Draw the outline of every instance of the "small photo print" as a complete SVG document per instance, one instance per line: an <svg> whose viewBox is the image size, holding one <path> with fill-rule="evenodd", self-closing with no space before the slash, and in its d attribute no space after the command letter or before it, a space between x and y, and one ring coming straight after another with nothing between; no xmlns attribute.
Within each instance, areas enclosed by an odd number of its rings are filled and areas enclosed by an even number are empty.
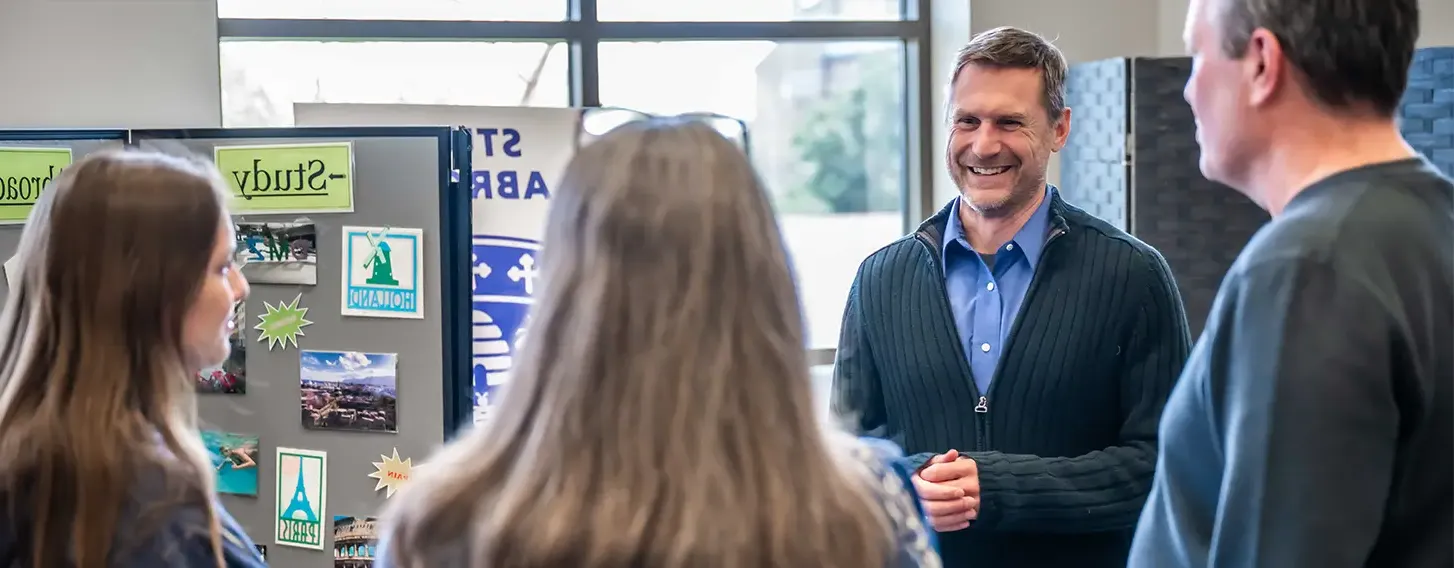
<svg viewBox="0 0 1454 568"><path fill-rule="evenodd" d="M324 543L328 523L325 515L327 488L327 452L312 450L276 447L276 501L275 544L320 550L327 550Z"/></svg>
<svg viewBox="0 0 1454 568"><path fill-rule="evenodd" d="M246 394L246 343L243 330L246 323L246 315L243 303L238 303L234 314L232 331L229 338L230 354L221 366L203 369L194 377L197 393Z"/></svg>
<svg viewBox="0 0 1454 568"><path fill-rule="evenodd" d="M372 568L374 561L378 537L376 529L376 517L333 516L333 527L334 568Z"/></svg>
<svg viewBox="0 0 1454 568"><path fill-rule="evenodd" d="M303 427L311 429L348 430L397 433L397 353L367 353L348 351L327 351L305 350L300 352L301 416Z"/></svg>
<svg viewBox="0 0 1454 568"><path fill-rule="evenodd" d="M248 496L258 496L258 465L260 453L258 436L214 430L201 430L202 439L211 459L211 463L216 473L217 491L221 493Z"/></svg>
<svg viewBox="0 0 1454 568"><path fill-rule="evenodd" d="M236 247L234 259L251 283L271 284L317 285L317 245L315 224L306 222L290 223L272 223L238 222L236 226Z"/></svg>

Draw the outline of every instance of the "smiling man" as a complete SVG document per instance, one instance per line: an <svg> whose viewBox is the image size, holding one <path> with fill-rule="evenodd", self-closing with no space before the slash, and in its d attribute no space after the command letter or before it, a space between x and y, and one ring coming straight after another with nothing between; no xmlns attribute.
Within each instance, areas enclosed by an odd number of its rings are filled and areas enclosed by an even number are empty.
<svg viewBox="0 0 1454 568"><path fill-rule="evenodd" d="M1156 427L1165 401L1188 353L1189 335L1181 300L1167 264L1153 248L1068 203L1045 179L1048 159L1065 145L1072 113L1065 105L1066 64L1060 52L1038 35L1014 28L999 28L978 35L960 51L951 81L946 163L960 194L914 232L874 253L862 263L847 302L835 370L833 409L859 433L891 439L904 448L922 502L938 531L945 566L973 568L1123 568L1132 530L1151 483L1156 456Z"/></svg>

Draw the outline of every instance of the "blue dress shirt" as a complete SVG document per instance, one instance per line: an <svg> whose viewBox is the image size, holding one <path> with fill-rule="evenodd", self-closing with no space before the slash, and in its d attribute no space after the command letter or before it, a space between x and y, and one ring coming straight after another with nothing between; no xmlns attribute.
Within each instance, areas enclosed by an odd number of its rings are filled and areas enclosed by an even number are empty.
<svg viewBox="0 0 1454 568"><path fill-rule="evenodd" d="M970 364L975 383L981 396L986 396L1006 339L1031 281L1049 229L1049 209L1052 188L1048 185L1042 202L1013 238L994 253L992 268L972 248L965 235L958 208L962 206L956 197L954 213L949 216L942 245L947 294L962 347Z"/></svg>

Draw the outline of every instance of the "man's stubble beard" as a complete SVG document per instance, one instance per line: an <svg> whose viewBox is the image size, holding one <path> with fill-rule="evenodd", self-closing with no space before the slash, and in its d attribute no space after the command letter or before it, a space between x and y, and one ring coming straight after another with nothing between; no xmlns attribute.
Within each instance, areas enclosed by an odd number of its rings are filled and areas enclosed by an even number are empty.
<svg viewBox="0 0 1454 568"><path fill-rule="evenodd" d="M959 188L962 202L969 206L971 210L985 218L1006 218L1021 212L1033 202L1037 193L1044 190L1044 181L1032 187L1016 187L1004 198L995 202L986 203L973 201L967 197L961 180L956 180L959 184Z"/></svg>

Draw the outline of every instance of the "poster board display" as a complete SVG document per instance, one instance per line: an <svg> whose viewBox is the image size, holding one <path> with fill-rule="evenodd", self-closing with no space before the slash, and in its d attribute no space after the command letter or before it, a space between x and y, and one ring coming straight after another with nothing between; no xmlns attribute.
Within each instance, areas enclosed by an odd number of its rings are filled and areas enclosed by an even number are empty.
<svg viewBox="0 0 1454 568"><path fill-rule="evenodd" d="M141 148L208 158L221 154L234 163L268 165L280 148L334 148L333 163L344 164L342 148L348 148L349 210L318 202L306 184L297 192L298 170L292 170L293 196L268 197L274 209L236 212L232 220L250 229L239 233L238 258L251 289L241 326L247 389L242 394L199 393L199 414L204 427L257 439L256 495L227 494L219 497L258 545L266 546L271 567L299 568L330 564L335 514L370 516L381 510L388 499L371 476L380 455L398 455L421 462L442 445L454 418L442 412L453 377L468 376L467 262L468 224L465 194L452 179L457 160L468 161L468 139L459 130L444 127L378 128L132 130L133 144ZM374 317L345 314L345 227L389 228L411 234L419 245L409 262L417 272L417 317Z"/></svg>
<svg viewBox="0 0 1454 568"><path fill-rule="evenodd" d="M65 168L69 167L73 160L74 152L69 146L19 145L0 146L0 224L24 224L40 195Z"/></svg>
<svg viewBox="0 0 1454 568"><path fill-rule="evenodd" d="M0 303L8 296L10 278L18 272L19 260L14 256L24 224L37 197L63 169L62 163L69 164L93 152L124 148L129 135L126 130L0 130L0 261L5 262L6 271L0 286Z"/></svg>
<svg viewBox="0 0 1454 568"><path fill-rule="evenodd" d="M508 380L517 343L526 334L528 309L534 298L538 258L551 192L577 148L580 133L581 109L397 104L294 103L295 123L312 126L433 125L463 125L472 138L471 173L468 180L471 204L471 241L468 261L471 277L472 382L467 397L461 397L459 412L468 412L476 424L488 414L492 394Z"/></svg>

